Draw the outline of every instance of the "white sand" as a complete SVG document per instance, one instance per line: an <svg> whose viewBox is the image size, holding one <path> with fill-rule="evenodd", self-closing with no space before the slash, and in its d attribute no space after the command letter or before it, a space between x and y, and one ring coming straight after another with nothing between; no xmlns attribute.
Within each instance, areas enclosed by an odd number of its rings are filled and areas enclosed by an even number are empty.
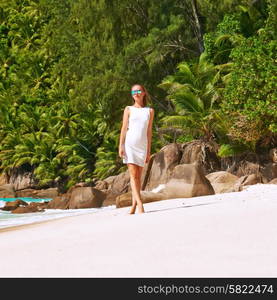
<svg viewBox="0 0 277 300"><path fill-rule="evenodd" d="M258 184L242 192L221 194L183 199L175 199L145 204L146 214L127 215L129 208L125 208L78 216L64 218L43 223L17 227L17 229L0 231L0 250L1 256L0 277L277 277L277 185Z"/></svg>

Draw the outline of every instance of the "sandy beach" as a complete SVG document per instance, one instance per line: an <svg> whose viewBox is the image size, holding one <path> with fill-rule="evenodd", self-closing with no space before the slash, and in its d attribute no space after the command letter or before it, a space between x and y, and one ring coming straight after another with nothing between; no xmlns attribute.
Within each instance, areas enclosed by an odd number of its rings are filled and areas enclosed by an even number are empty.
<svg viewBox="0 0 277 300"><path fill-rule="evenodd" d="M269 184L257 184L241 192L221 194L191 198L173 199L145 204L146 214L128 215L129 208L102 211L96 214L87 214L16 227L5 228L0 231L0 250L1 256L0 277L251 277L277 277L277 185Z"/></svg>

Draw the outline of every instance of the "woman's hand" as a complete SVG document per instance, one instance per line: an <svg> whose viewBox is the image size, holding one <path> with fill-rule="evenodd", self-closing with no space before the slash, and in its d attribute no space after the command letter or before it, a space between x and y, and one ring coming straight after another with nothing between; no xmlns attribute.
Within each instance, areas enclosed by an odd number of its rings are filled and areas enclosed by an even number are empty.
<svg viewBox="0 0 277 300"><path fill-rule="evenodd" d="M145 158L145 163L148 163L150 159L151 154L149 153L151 152L147 152L146 159Z"/></svg>
<svg viewBox="0 0 277 300"><path fill-rule="evenodd" d="M122 158L125 156L124 146L123 148L123 146L119 146L119 157Z"/></svg>

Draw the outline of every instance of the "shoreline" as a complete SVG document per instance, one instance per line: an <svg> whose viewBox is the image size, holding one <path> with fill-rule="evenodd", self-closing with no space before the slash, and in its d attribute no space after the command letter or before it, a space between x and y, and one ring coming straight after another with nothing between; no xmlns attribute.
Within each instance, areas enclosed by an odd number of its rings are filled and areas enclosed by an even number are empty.
<svg viewBox="0 0 277 300"><path fill-rule="evenodd" d="M38 225L51 222L57 221L63 219L73 217L77 217L75 216L62 216L64 217L60 217L46 220L39 221L35 221L31 223L21 224L4 227L0 228L0 234L7 231L14 231L27 228ZM88 213L89 215L89 212Z"/></svg>
<svg viewBox="0 0 277 300"><path fill-rule="evenodd" d="M87 214L100 213L103 211L112 209L113 208L107 209L107 206L99 208L99 211L91 211L92 208L82 209L78 209L78 212L71 212L71 214L51 217L52 216L54 216L52 214L46 215L46 218L41 220L35 220L27 222L20 224L9 225L2 227L0 227L0 233L5 231L8 230L17 230L22 228L25 226L29 226L57 220L65 218L78 216ZM63 213L68 211L67 209L61 210L63 209L57 209L58 210L63 212ZM22 214L24 218L25 217L29 217L27 212L26 214ZM47 210L56 211L56 209L49 209ZM90 210L86 212L85 210ZM32 214L34 213L29 213Z"/></svg>

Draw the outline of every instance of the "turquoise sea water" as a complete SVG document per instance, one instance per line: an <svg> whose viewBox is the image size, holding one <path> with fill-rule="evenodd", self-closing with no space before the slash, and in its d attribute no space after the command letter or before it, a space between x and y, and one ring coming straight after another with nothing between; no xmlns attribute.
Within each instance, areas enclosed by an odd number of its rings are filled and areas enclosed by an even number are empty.
<svg viewBox="0 0 277 300"><path fill-rule="evenodd" d="M30 213L20 214L14 214L9 211L4 211L0 209L0 228L5 228L20 225L34 223L43 221L53 219L69 216L91 213L95 213L103 210L104 209L115 209L114 205L101 208L75 209L47 209L43 212ZM51 198L46 198L40 199L29 197L18 197L16 198L0 198L0 208L5 206L6 202L12 201L20 199L28 203L33 202L44 202L52 200Z"/></svg>
<svg viewBox="0 0 277 300"><path fill-rule="evenodd" d="M40 199L29 197L18 197L16 198L0 198L0 204L1 202L2 201L7 202L12 201L16 201L14 200L20 199L26 202L39 202L50 201L53 199L51 198Z"/></svg>

